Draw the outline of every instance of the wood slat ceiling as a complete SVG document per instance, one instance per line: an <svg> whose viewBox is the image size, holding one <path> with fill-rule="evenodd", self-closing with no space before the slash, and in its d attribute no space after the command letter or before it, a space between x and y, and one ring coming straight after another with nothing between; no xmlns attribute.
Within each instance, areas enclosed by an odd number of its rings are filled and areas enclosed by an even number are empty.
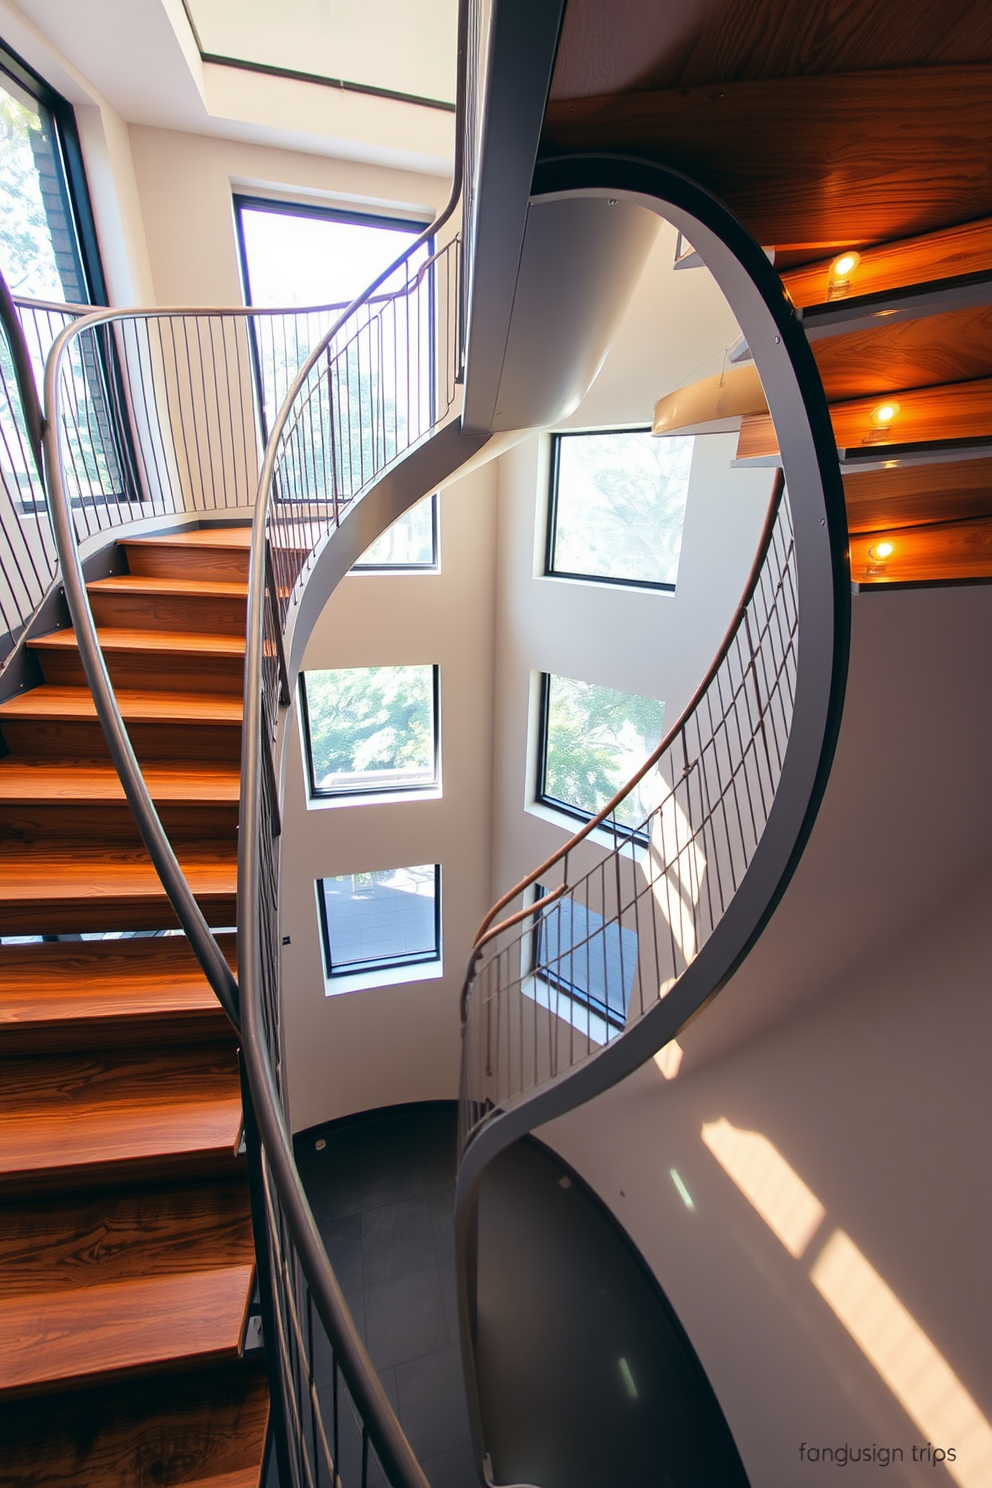
<svg viewBox="0 0 992 1488"><path fill-rule="evenodd" d="M568 0L551 93L552 101L601 95L706 86L718 83L921 66L992 62L992 9L987 0L950 0L938 6L931 0L773 0L670 0L662 5L654 0Z"/></svg>

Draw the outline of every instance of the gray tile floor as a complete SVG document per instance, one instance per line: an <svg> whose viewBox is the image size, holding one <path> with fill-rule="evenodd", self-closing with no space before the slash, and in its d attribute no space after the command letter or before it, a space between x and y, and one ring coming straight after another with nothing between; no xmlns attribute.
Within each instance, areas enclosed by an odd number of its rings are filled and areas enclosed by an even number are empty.
<svg viewBox="0 0 992 1488"><path fill-rule="evenodd" d="M433 1488L476 1488L458 1344L453 1217L456 1119L455 1107L411 1106L312 1129L296 1137L297 1163L331 1261L384 1387Z"/></svg>

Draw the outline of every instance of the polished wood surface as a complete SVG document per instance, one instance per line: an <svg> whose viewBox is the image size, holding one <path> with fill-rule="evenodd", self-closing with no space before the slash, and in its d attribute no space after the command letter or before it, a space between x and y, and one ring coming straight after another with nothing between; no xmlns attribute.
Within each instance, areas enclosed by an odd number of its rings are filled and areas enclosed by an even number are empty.
<svg viewBox="0 0 992 1488"><path fill-rule="evenodd" d="M852 581L864 585L943 583L958 581L992 580L992 516L981 520L880 531L851 537L850 556ZM889 545L891 552L878 553L879 543Z"/></svg>
<svg viewBox="0 0 992 1488"><path fill-rule="evenodd" d="M793 303L801 308L828 303L838 303L865 295L896 291L907 287L941 282L958 277L992 273L992 217L975 222L967 222L914 238L867 247L860 254L860 261L847 280L849 287L841 293L832 292L831 269L837 255L800 267L784 271L781 277Z"/></svg>
<svg viewBox="0 0 992 1488"><path fill-rule="evenodd" d="M992 515L992 459L900 467L884 470L844 473L844 486L849 532L856 533L974 517Z"/></svg>
<svg viewBox="0 0 992 1488"><path fill-rule="evenodd" d="M828 399L837 402L873 394L898 393L902 390L983 379L992 376L992 306L950 312L916 320L881 322L877 327L813 342L812 349Z"/></svg>
<svg viewBox="0 0 992 1488"><path fill-rule="evenodd" d="M950 444L959 441L992 439L992 378L972 382L913 390L898 394L899 414L885 429L874 429L871 419L872 412L885 399L880 395L831 405L830 413L838 449L865 451L874 448L884 450L887 446L920 443ZM738 459L764 458L778 454L778 440L771 417L767 415L753 415L742 418L737 454Z"/></svg>
<svg viewBox="0 0 992 1488"><path fill-rule="evenodd" d="M183 936L95 942L74 942L0 946L0 1043L8 1054L48 1050L105 1049L121 1046L161 1048L168 1044L188 1044L224 1038L228 1023ZM220 937L232 967L237 959L233 935Z"/></svg>
<svg viewBox="0 0 992 1488"><path fill-rule="evenodd" d="M857 72L760 80L553 101L547 107L542 153L594 150L646 156L685 172L721 197L765 247L808 250L810 258L848 247L907 237L992 215L992 111L989 107L992 66Z"/></svg>
<svg viewBox="0 0 992 1488"><path fill-rule="evenodd" d="M206 1488L257 1488L268 1414L268 1396L263 1369L245 1362L219 1369L163 1373L151 1381L83 1389L54 1400L49 1394L0 1402L4 1488Z"/></svg>
<svg viewBox="0 0 992 1488"><path fill-rule="evenodd" d="M177 1276L139 1278L64 1292L0 1300L0 1390L7 1392L29 1388L78 1385L96 1376L106 1378L179 1364L194 1364L237 1358L250 1296L252 1267L248 1265Z"/></svg>
<svg viewBox="0 0 992 1488"><path fill-rule="evenodd" d="M247 584L249 543L231 543L231 529L217 529L204 533L123 540L122 545L127 558L129 572L133 575L167 577L180 579L203 578L210 580L224 579Z"/></svg>
<svg viewBox="0 0 992 1488"><path fill-rule="evenodd" d="M752 363L739 367L727 367L720 373L678 389L657 401L654 410L652 432L658 436L747 413L767 412L767 404L757 371Z"/></svg>
<svg viewBox="0 0 992 1488"><path fill-rule="evenodd" d="M679 0L618 0L606 7L597 0L568 0L551 90L553 100L610 93L711 85L724 81L992 61L992 14L985 0L953 0L937 8L930 0L829 0L812 6L807 0L703 0Z"/></svg>
<svg viewBox="0 0 992 1488"><path fill-rule="evenodd" d="M94 581L87 586L94 615L99 628L143 629L229 635L244 638L247 585L236 581L133 576L125 575Z"/></svg>
<svg viewBox="0 0 992 1488"><path fill-rule="evenodd" d="M147 685L152 677L157 689L215 692L242 695L245 645L243 635L217 635L105 628L99 632L99 639L115 689L133 690ZM62 630L30 642L30 650L39 658L45 680L53 684L87 686L73 630Z"/></svg>

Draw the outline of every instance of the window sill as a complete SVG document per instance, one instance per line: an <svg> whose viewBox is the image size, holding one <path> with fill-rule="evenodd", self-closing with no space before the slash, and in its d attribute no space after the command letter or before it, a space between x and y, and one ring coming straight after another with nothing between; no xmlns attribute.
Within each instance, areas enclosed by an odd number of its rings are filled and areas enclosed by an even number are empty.
<svg viewBox="0 0 992 1488"><path fill-rule="evenodd" d="M520 983L524 995L587 1038L591 1044L601 1047L619 1035L623 1030L616 1028L583 1004L541 977L529 976Z"/></svg>
<svg viewBox="0 0 992 1488"><path fill-rule="evenodd" d="M420 789L375 791L346 793L337 793L333 795L308 795L307 810L339 809L345 807L365 806L441 800L443 796L442 788L438 785Z"/></svg>
<svg viewBox="0 0 992 1488"><path fill-rule="evenodd" d="M325 997L332 997L348 993L439 979L443 976L442 959L402 967L396 967L356 972L325 979Z"/></svg>

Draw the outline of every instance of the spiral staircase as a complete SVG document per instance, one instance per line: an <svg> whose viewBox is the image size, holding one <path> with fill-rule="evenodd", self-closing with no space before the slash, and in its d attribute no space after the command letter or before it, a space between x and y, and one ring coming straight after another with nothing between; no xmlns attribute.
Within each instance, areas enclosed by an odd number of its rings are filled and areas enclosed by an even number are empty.
<svg viewBox="0 0 992 1488"><path fill-rule="evenodd" d="M799 148L770 157L754 186L754 130L779 128L803 68L741 35L736 59L702 25L693 61L649 93L590 94L581 74L585 6L575 5L462 7L460 51L486 74L462 67L459 108L464 148L447 212L352 307L297 336L294 364L269 362L271 311L66 312L47 361L43 420L17 318L7 311L12 409L30 496L5 556L22 589L0 713L5 935L30 939L3 947L7 1123L3 1181L13 1217L5 1229L0 1314L7 1336L0 1386L10 1482L246 1487L259 1482L268 1432L282 1484L426 1484L351 1321L295 1170L283 1099L279 971L280 804L288 713L307 636L334 586L380 531L505 430L554 423L589 384L618 314L617 294L589 294L593 265L606 285L637 270L644 212L673 222L722 288L744 333L726 377L661 400L659 432L740 416L739 459L781 469L754 566L722 646L690 702L636 778L548 861L502 895L479 930L465 984L457 1225L463 1350L479 1472L502 1478L478 1378L478 1197L490 1165L524 1134L618 1082L676 1036L731 977L776 906L810 832L829 769L843 699L850 586L990 578L992 208L980 128L941 140L959 186L916 153L893 205L884 134L824 223L822 177ZM986 55L950 56L950 71L873 54L864 40L856 72L844 47L811 86L833 120L856 93L897 134L921 85L960 121L973 120ZM577 1018L565 990L573 957L597 955L636 936L622 1028ZM636 856L617 816L638 784L653 802ZM263 445L257 433L258 367L277 379L282 407ZM858 254L855 273L837 276L839 251ZM728 108L707 124L714 82ZM753 53L767 76L736 77Z"/></svg>

